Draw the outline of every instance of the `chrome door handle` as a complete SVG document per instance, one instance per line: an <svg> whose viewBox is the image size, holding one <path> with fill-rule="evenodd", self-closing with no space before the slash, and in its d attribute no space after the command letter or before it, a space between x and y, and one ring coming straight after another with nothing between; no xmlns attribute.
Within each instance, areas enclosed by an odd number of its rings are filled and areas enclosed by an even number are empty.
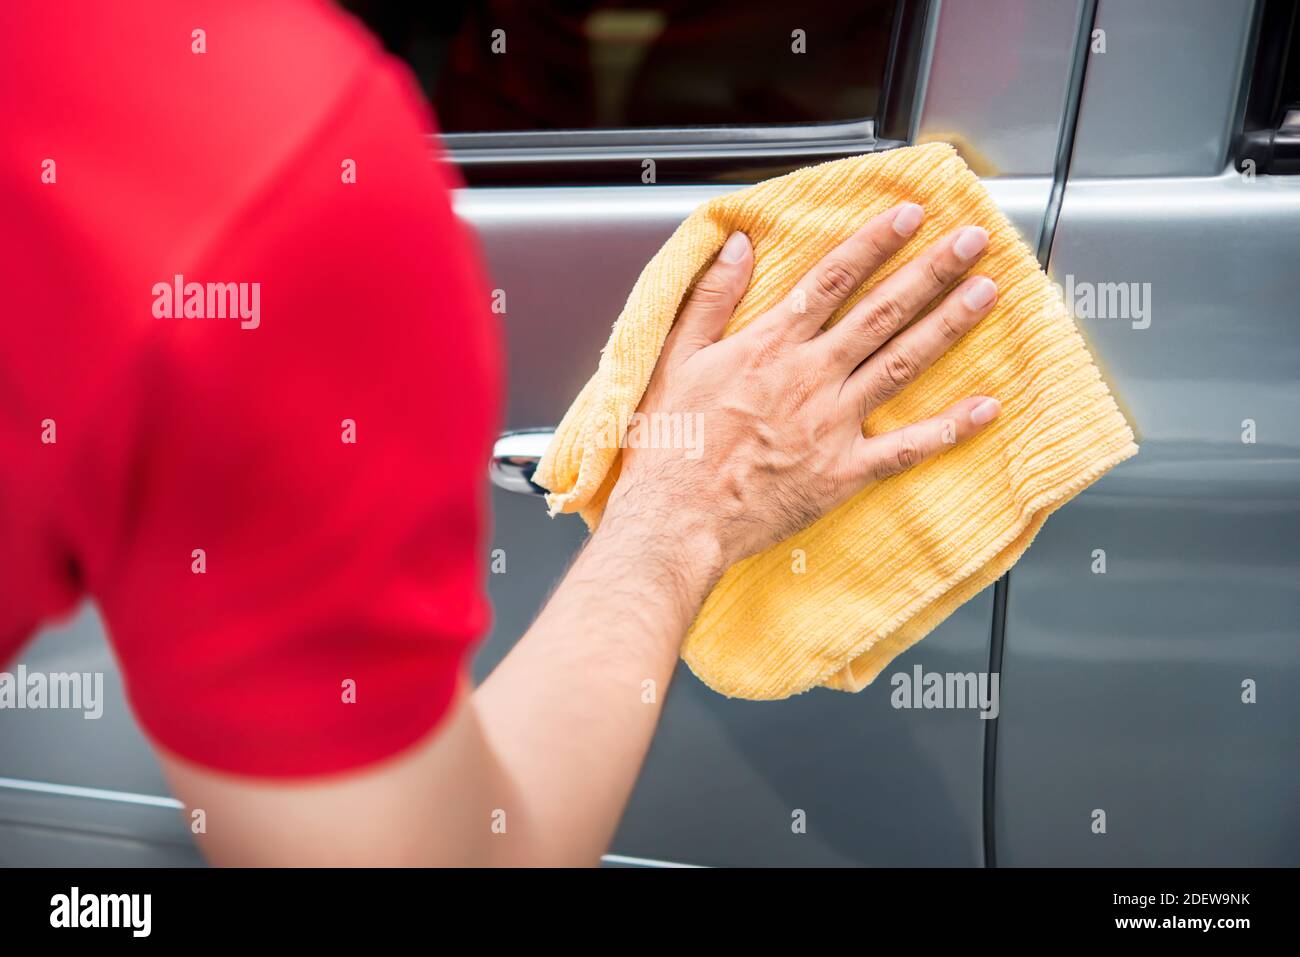
<svg viewBox="0 0 1300 957"><path fill-rule="evenodd" d="M542 456L554 436L553 429L535 429L505 432L495 442L488 473L493 484L505 490L522 494L543 495L547 491L532 481L532 477Z"/></svg>

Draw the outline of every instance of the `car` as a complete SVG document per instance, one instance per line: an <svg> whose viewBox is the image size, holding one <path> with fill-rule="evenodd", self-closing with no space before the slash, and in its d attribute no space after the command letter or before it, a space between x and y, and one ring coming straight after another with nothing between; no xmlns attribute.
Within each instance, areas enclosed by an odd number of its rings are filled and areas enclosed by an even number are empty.
<svg viewBox="0 0 1300 957"><path fill-rule="evenodd" d="M824 0L743 16L749 4L636 4L448 4L431 13L364 2L345 4L410 64L436 105L448 162L459 170L456 212L478 232L508 350L505 431L490 465L493 532L485 567L496 618L473 663L481 679L522 634L586 534L576 516L549 517L530 474L552 430L593 369L606 335L641 268L687 214L706 199L810 163L939 139L955 144L1057 283L1139 436L1142 451L1053 515L1014 570L961 608L857 695L819 689L781 702L734 701L710 691L682 665L669 691L661 726L606 863L639 866L1300 865L1300 195L1300 31L1295 0L868 0L849 8ZM89 604L72 621L47 629L19 658L30 669L105 674L103 717L86 721L78 711L0 713L0 864L199 865L191 832L132 717L98 614ZM996 677L997 709L900 707L895 675Z"/></svg>

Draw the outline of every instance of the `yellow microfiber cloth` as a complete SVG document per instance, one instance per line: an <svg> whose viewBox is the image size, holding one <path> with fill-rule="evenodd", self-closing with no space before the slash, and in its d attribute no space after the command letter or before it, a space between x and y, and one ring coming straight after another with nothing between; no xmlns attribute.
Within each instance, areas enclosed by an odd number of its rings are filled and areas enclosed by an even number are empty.
<svg viewBox="0 0 1300 957"><path fill-rule="evenodd" d="M988 252L973 268L997 283L998 299L990 313L908 388L872 413L863 427L867 435L888 431L937 413L970 394L994 395L1003 409L983 433L899 475L872 485L804 531L730 568L711 592L683 644L682 657L706 685L726 695L754 699L782 698L819 685L856 692L867 685L897 656L1011 567L1031 542L1049 514L1137 450L1133 432L1110 394L1058 291L970 169L947 144L930 144L824 163L709 201L685 220L641 273L600 357L598 369L565 416L533 479L546 488L552 513L577 511L594 528L618 473L620 450L608 438L609 422L627 423L643 397L660 350L684 298L733 231L745 231L753 245L755 265L749 286L727 329L729 335L777 304L815 263L874 216L904 201L920 203L927 216L914 238L830 319L831 325L868 290L945 233L970 223L989 232Z"/></svg>

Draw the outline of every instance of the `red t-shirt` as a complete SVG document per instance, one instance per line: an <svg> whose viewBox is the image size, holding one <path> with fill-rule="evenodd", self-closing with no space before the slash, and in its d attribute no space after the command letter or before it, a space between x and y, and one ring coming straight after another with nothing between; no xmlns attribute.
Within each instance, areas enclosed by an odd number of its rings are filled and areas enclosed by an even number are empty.
<svg viewBox="0 0 1300 957"><path fill-rule="evenodd" d="M430 732L448 708L472 641L486 629L484 471L496 420L498 343L473 239L450 211L447 172L434 161L433 122L410 79L355 22L323 2L32 2L0 4L0 117L0 256L6 304L0 327L0 666L10 661L36 628L91 596L103 613L135 713L148 734L172 753L215 769L264 776L331 772L390 756Z"/></svg>

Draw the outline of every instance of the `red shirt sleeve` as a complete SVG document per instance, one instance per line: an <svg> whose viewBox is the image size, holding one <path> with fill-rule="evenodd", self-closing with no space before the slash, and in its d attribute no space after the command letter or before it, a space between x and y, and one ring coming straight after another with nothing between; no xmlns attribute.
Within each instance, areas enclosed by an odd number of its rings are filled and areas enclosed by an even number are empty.
<svg viewBox="0 0 1300 957"><path fill-rule="evenodd" d="M26 130L33 183L16 188L21 223L5 231L6 271L26 271L33 303L53 303L43 327L7 331L0 372L18 395L4 410L0 566L22 594L0 617L0 655L7 657L29 629L87 591L102 609L136 715L149 736L175 755L215 769L258 776L318 774L376 761L411 745L436 726L454 695L471 643L486 630L485 467L496 422L498 347L473 239L455 216L427 132L433 126L407 78L338 17L311 6L306 13L331 57L312 56L312 37L277 11L270 26L211 15L231 32L207 36L213 50L236 48L249 62L205 62L181 45L174 91L125 85L112 95L137 96L143 115L121 132L139 151L98 156L84 129ZM278 68L320 74L319 85L238 81L225 96L221 77L265 66L233 37L262 27L255 50L299 50ZM159 108L210 111L184 131L203 140L157 150ZM41 154L60 155L60 185L36 185ZM245 307L238 317L213 318L223 299ZM57 420L57 444L40 441L46 416ZM134 42L168 43L154 25ZM163 289L183 289L169 317ZM69 190L90 205L69 212Z"/></svg>

